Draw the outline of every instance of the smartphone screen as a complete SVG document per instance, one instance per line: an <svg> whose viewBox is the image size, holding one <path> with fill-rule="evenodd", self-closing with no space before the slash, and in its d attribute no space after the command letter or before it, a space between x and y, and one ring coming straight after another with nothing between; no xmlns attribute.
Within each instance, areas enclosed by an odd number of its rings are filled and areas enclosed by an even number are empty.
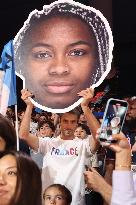
<svg viewBox="0 0 136 205"><path fill-rule="evenodd" d="M108 141L110 136L111 138L112 134L118 134L121 130L122 129L126 114L128 107L128 103L125 101L117 99L110 98L107 103L104 114L103 121L102 120L100 135L99 140L102 141Z"/></svg>

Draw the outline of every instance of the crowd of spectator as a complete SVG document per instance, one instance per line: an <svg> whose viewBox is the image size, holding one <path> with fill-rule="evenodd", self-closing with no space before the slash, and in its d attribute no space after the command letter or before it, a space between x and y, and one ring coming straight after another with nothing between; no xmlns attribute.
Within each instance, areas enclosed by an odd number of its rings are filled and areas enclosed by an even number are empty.
<svg viewBox="0 0 136 205"><path fill-rule="evenodd" d="M15 118L14 110L10 107L7 110L6 117L0 116L0 124L1 128L0 139L0 151L6 150L7 152L2 155L2 160L6 155L6 158L15 158L17 162L17 170L18 168L18 158L22 160L28 158L31 163L36 167L32 169L39 169L42 174L42 181L48 181L48 173L41 171L46 167L45 163L47 163L44 158L44 156L49 154L42 151L43 147L39 149L32 143L24 137L26 135L30 136L40 140L39 142L49 141L52 143L54 139L60 140L61 136L64 137L63 142L67 137L75 143L75 139L79 138L84 144L88 144L92 135L94 135L94 130L99 127L102 120L102 113L104 113L105 103L100 106L100 103L98 106L91 103L91 94L90 90L88 94L88 99L85 99L85 95L83 93L84 99L82 104L76 108L76 115L78 114L78 124L75 123L73 128L62 129L62 127L66 123L61 121L68 117L75 115L73 112L69 113L59 114L51 113L37 109L29 102L28 97L22 97L26 104L26 110L22 110L18 111L18 119ZM92 153L90 153L86 159L84 170L91 170L91 180L89 175L85 174L87 181L87 187L85 183L85 205L94 204L92 205L110 204L111 200L112 190L111 191L112 183L112 179L113 171L115 168L115 157L114 152L104 147L100 146L96 149L92 148ZM136 118L136 97L125 98L129 104L128 110L123 128L128 144L131 144L131 167L133 167L133 180L135 183L135 157L136 145L134 135L136 132L135 124ZM66 185L69 181L64 185L63 184L61 179L60 182L54 180L54 183L48 184L48 186L44 186L43 193L43 202L45 199L45 204L50 204L47 202L52 200L57 201L66 200L66 205L71 203L72 199L72 194L71 196L72 191L71 187ZM16 140L15 123L16 119L18 121L19 137L20 135L19 143L20 151L24 153L18 155L14 152L16 149ZM55 148L51 151L58 155L59 151ZM27 123L26 128L22 130L23 122ZM94 121L92 120L97 120L96 124L92 126L89 125ZM76 166L72 171L76 173ZM40 180L34 183L38 183L40 187ZM33 180L31 178L29 183L31 184ZM105 186L105 190L103 194L103 186ZM52 197L52 193L56 193L56 195ZM19 201L21 196L15 200ZM43 203L39 200L37 204ZM30 192L35 191L33 188ZM95 145L97 148L97 144L95 141ZM29 113L30 114L26 115L27 111ZM29 128L29 132L26 134L26 133ZM69 140L66 140L67 145ZM39 186L39 191L42 190ZM53 190L50 194L50 189ZM49 148L45 147L48 151ZM61 154L64 155L65 151ZM29 106L29 112L27 110ZM43 177L44 173L46 177ZM32 204L36 204L36 201ZM49 189L46 187L50 186ZM9 150L14 150L13 152ZM74 150L71 151L74 153ZM52 173L55 175L55 172ZM67 197L67 193L68 195L68 200ZM92 140L92 144L94 143ZM24 186L28 186L27 184ZM28 200L30 200L28 196Z"/></svg>

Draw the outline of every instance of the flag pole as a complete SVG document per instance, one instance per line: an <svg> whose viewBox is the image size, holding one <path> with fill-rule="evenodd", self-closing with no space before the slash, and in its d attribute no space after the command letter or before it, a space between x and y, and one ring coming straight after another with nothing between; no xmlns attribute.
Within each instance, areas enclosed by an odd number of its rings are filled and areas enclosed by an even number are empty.
<svg viewBox="0 0 136 205"><path fill-rule="evenodd" d="M18 127L18 122L17 109L17 104L15 104L15 127L17 140L17 151L19 151L19 140Z"/></svg>

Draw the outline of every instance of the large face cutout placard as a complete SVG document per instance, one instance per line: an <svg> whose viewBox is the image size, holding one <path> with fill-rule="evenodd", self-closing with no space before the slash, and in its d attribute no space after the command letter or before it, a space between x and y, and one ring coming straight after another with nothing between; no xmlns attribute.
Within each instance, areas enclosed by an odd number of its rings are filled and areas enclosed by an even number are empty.
<svg viewBox="0 0 136 205"><path fill-rule="evenodd" d="M89 87L93 87L94 88L100 85L110 71L112 58L113 40L111 30L107 21L100 11L71 0L72 1L57 1L49 5L45 5L42 11L34 10L30 14L24 25L14 38L14 50L16 74L23 79L23 87L31 91L34 96L31 100L34 105L46 111L57 113L62 113L70 111L81 103L82 99L77 96L79 92Z"/></svg>

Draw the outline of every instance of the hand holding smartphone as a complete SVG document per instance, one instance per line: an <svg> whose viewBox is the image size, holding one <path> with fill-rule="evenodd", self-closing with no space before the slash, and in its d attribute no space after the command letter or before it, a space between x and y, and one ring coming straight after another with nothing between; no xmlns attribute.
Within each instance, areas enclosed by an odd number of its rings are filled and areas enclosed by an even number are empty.
<svg viewBox="0 0 136 205"><path fill-rule="evenodd" d="M107 101L107 102L104 114L103 119L100 130L100 134L99 138L100 142L109 142L107 143L113 142L112 139L112 135L115 134L119 134L122 129L126 114L128 107L128 105L127 101L111 98Z"/></svg>

